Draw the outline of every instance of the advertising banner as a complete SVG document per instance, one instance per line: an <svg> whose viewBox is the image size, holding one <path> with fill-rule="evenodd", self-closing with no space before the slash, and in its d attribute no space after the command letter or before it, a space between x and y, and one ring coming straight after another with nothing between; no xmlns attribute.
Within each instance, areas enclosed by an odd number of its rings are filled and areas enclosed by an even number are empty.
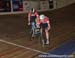
<svg viewBox="0 0 75 58"><path fill-rule="evenodd" d="M39 3L36 1L24 1L23 4L24 11L27 12L32 8L37 9L35 10L39 10Z"/></svg>
<svg viewBox="0 0 75 58"><path fill-rule="evenodd" d="M40 10L40 6L38 1L31 1L31 4L32 8L37 9L35 10Z"/></svg>
<svg viewBox="0 0 75 58"><path fill-rule="evenodd" d="M23 1L23 7L25 12L28 12L30 10L31 6L30 1Z"/></svg>
<svg viewBox="0 0 75 58"><path fill-rule="evenodd" d="M14 11L23 11L23 0L12 0L13 10Z"/></svg>
<svg viewBox="0 0 75 58"><path fill-rule="evenodd" d="M10 0L0 0L0 12L10 12L11 10L11 4Z"/></svg>
<svg viewBox="0 0 75 58"><path fill-rule="evenodd" d="M47 1L40 1L40 6L41 10L45 10L49 9L49 2Z"/></svg>
<svg viewBox="0 0 75 58"><path fill-rule="evenodd" d="M54 8L53 5L53 0L49 0L49 7L50 9Z"/></svg>

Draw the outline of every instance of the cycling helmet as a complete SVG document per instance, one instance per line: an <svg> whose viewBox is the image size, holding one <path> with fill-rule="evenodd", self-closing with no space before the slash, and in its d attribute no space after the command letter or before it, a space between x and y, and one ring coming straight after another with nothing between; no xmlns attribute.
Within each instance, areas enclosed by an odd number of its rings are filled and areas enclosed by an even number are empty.
<svg viewBox="0 0 75 58"><path fill-rule="evenodd" d="M40 20L43 20L45 17L46 16L42 14L41 16L40 14Z"/></svg>
<svg viewBox="0 0 75 58"><path fill-rule="evenodd" d="M35 13L35 9L33 7L31 10L32 13Z"/></svg>

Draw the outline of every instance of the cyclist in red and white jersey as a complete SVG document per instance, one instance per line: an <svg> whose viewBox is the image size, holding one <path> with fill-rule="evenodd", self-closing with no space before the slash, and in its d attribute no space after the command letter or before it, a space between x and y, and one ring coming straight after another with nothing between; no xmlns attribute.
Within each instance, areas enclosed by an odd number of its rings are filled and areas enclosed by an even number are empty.
<svg viewBox="0 0 75 58"><path fill-rule="evenodd" d="M35 22L35 19L39 16L36 10L32 8L28 14L28 25L29 25L33 22Z"/></svg>
<svg viewBox="0 0 75 58"><path fill-rule="evenodd" d="M39 19L41 20L38 20L37 25L39 25L41 29L42 32L42 29L45 29L46 39L47 39L46 44L49 44L49 32L48 32L51 28L49 18L46 16L42 14L42 15L39 16Z"/></svg>
<svg viewBox="0 0 75 58"><path fill-rule="evenodd" d="M33 33L32 37L34 37L34 30L36 27L36 22L35 21L38 16L39 16L36 10L32 8L28 14L28 25L31 25L31 30L32 28Z"/></svg>

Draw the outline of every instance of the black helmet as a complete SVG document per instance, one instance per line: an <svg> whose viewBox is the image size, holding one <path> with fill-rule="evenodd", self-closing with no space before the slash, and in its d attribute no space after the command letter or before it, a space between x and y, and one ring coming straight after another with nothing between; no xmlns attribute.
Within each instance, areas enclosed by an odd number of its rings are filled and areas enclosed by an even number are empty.
<svg viewBox="0 0 75 58"><path fill-rule="evenodd" d="M31 10L32 13L35 13L35 9L33 7Z"/></svg>

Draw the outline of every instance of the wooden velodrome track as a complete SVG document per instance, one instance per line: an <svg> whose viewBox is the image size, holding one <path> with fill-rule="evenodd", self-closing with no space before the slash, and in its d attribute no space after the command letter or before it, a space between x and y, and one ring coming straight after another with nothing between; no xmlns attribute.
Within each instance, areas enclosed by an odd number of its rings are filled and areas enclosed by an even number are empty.
<svg viewBox="0 0 75 58"><path fill-rule="evenodd" d="M0 58L38 58L38 54L42 53L41 52L46 52L50 51L61 45L62 43L66 42L66 41L71 39L75 40L75 4L71 4L73 5L70 5L66 7L52 11L44 12L45 14L51 18L50 21L51 19L51 24L50 39L50 46L47 48L45 48L41 47L36 39L31 40L33 41L30 40L30 36L28 31L29 31L27 24L27 14L11 15L1 15L0 18ZM19 47L15 46L17 45L11 44L10 43L10 42L23 46L23 48ZM35 51L30 49L26 49L25 47L31 48L37 50L39 50L37 51ZM40 52L37 52L39 51L42 51Z"/></svg>

